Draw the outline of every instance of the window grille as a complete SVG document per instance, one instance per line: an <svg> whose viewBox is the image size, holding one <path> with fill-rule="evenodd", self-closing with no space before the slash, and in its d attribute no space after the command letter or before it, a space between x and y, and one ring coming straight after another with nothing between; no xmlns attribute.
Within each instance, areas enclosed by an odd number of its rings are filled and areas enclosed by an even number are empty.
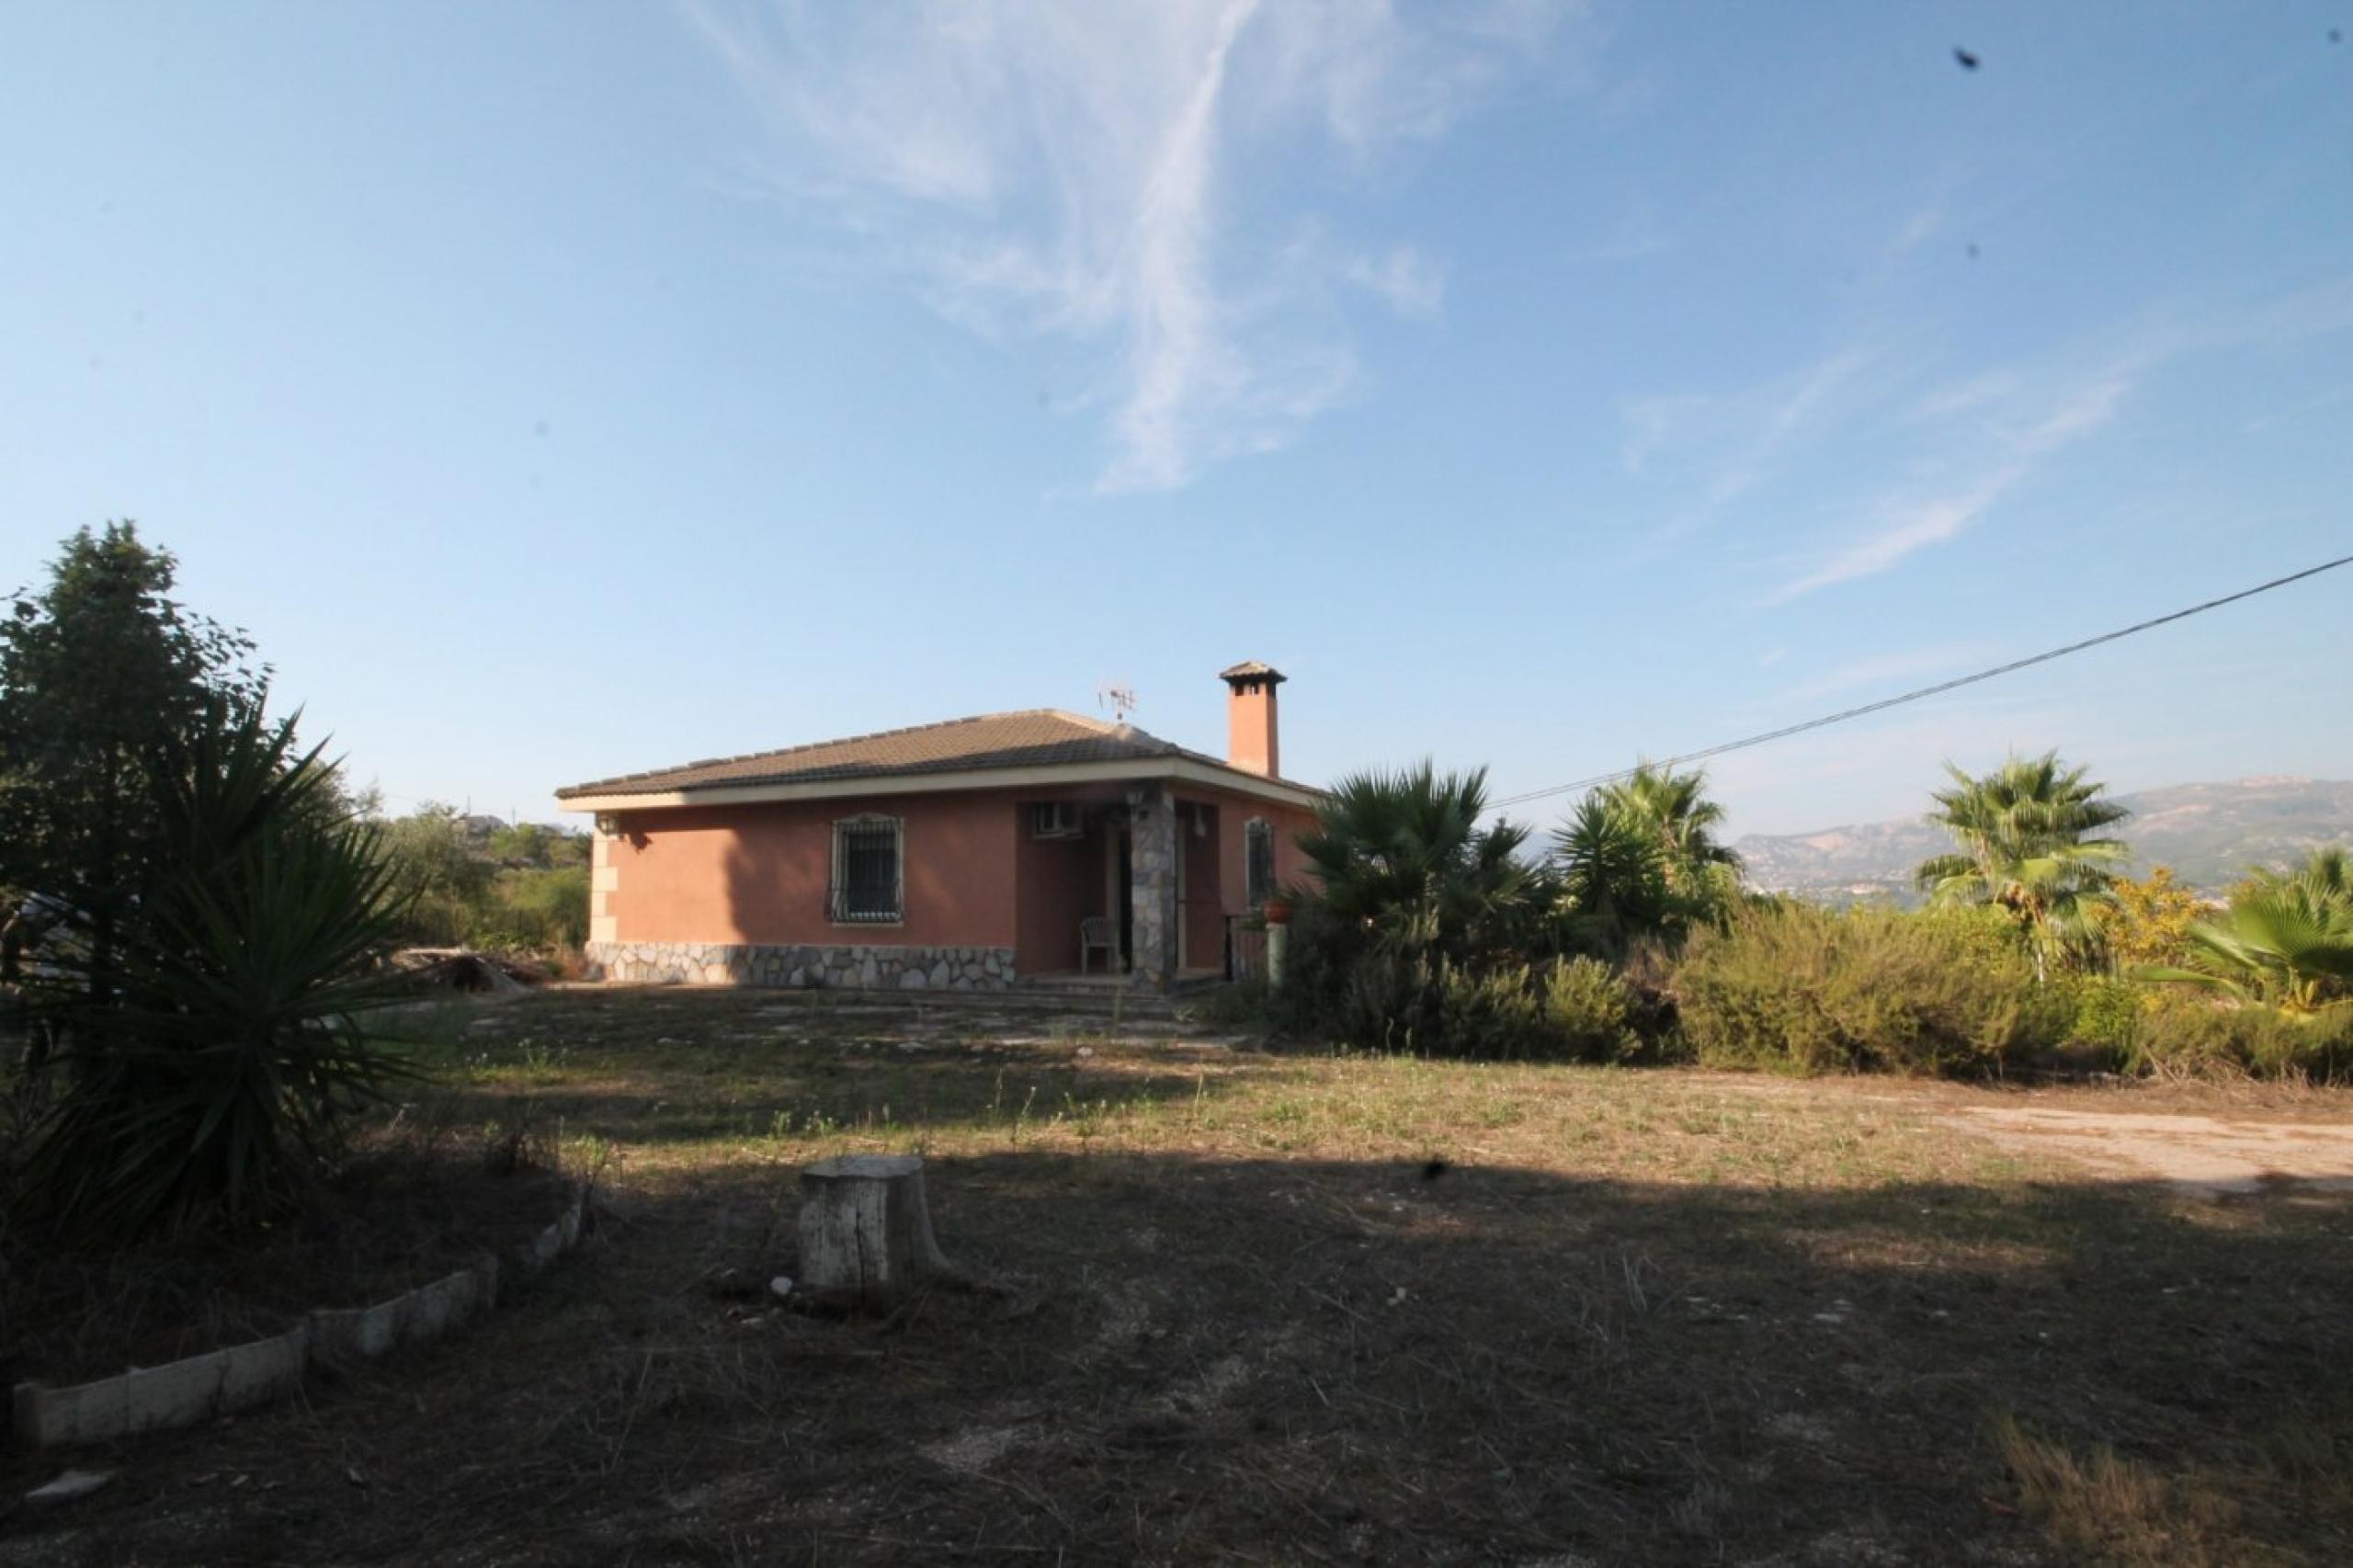
<svg viewBox="0 0 2353 1568"><path fill-rule="evenodd" d="M829 917L836 923L896 923L903 916L902 825L896 818L861 817L835 823L833 870L829 900Z"/></svg>
<svg viewBox="0 0 2353 1568"><path fill-rule="evenodd" d="M1245 829L1247 902L1252 910L1262 906L1275 892L1275 846L1271 825L1265 819L1254 818L1248 821Z"/></svg>

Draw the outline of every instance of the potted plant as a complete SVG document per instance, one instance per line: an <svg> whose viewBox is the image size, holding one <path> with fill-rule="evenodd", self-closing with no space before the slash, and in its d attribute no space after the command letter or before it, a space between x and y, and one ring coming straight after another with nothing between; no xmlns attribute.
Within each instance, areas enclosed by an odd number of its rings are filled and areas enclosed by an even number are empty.
<svg viewBox="0 0 2353 1568"><path fill-rule="evenodd" d="M1261 911L1265 922L1270 926L1287 925L1293 915L1293 904L1287 896L1279 893L1270 896L1264 902Z"/></svg>

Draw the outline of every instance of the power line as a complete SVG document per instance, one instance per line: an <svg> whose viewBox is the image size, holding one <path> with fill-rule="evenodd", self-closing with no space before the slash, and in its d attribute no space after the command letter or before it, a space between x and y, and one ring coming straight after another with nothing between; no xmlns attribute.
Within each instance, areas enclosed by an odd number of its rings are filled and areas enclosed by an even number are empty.
<svg viewBox="0 0 2353 1568"><path fill-rule="evenodd" d="M2353 555L2347 555L2217 598L2009 663L1808 721L1664 759L1652 767L1667 767L1703 760L1874 713L2052 661L2234 603L2353 563ZM1495 810L1591 788L1631 777L1638 769L1628 768L1515 795L1494 802Z"/></svg>

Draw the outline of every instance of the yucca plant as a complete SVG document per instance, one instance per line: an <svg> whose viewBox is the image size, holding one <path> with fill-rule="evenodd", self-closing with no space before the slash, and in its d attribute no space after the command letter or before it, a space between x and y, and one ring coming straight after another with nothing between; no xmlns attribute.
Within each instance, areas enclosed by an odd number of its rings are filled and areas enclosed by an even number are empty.
<svg viewBox="0 0 2353 1568"><path fill-rule="evenodd" d="M335 1147L347 1112L380 1091L400 1069L359 1028L358 1016L393 996L377 965L395 926L389 871L369 827L318 808L334 778L317 749L297 753L291 721L270 723L254 708L216 707L165 751L153 784L167 858L108 944L69 942L50 1010L65 1041L58 1094L38 1129L23 1173L28 1196L64 1230L89 1240L117 1240L202 1224L250 1225L286 1207Z"/></svg>
<svg viewBox="0 0 2353 1568"><path fill-rule="evenodd" d="M2192 967L2152 967L2134 971L2139 978L2205 984L2230 992L2244 1001L2269 1004L2290 1013L2312 1013L2353 991L2353 868L2344 848L2315 850L2302 868L2288 876L2259 870L2234 893L2225 914L2190 926L2187 934Z"/></svg>

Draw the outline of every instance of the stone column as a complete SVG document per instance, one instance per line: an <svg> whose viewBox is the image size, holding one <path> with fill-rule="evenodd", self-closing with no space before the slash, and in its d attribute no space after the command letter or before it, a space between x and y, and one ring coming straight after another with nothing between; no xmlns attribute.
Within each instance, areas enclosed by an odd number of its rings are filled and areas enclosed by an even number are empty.
<svg viewBox="0 0 2353 1568"><path fill-rule="evenodd" d="M1134 973L1142 983L1165 988L1174 977L1176 950L1176 856L1180 851L1174 799L1165 784L1131 785L1127 791L1131 854L1132 964Z"/></svg>

